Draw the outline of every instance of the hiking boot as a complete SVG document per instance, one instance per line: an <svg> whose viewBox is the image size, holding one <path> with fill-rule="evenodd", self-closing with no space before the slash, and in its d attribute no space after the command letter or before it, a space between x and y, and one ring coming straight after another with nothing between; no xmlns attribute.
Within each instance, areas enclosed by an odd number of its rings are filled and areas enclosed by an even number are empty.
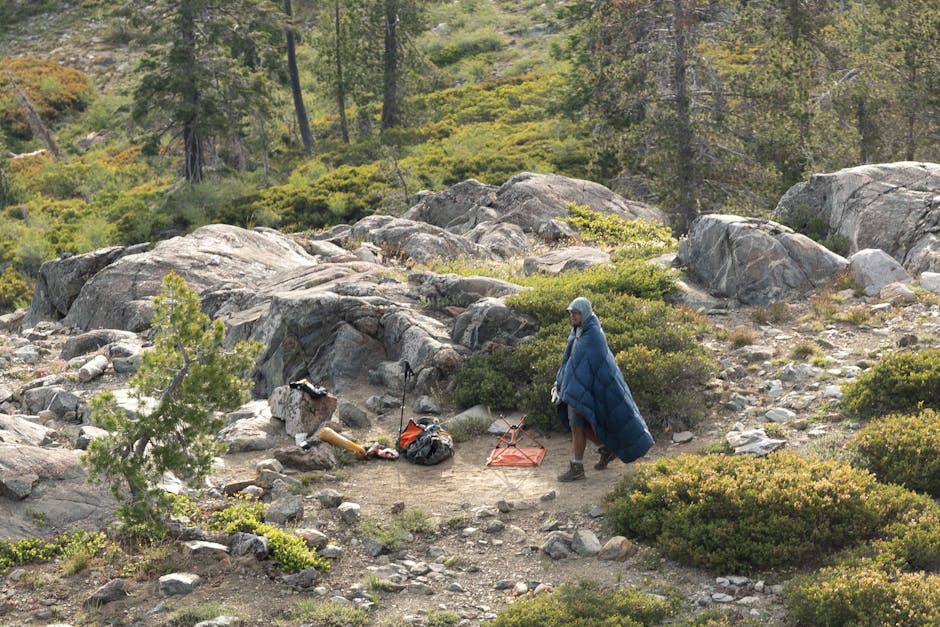
<svg viewBox="0 0 940 627"><path fill-rule="evenodd" d="M558 482L570 482L585 479L585 476L583 464L571 462L568 471L558 476Z"/></svg>
<svg viewBox="0 0 940 627"><path fill-rule="evenodd" d="M597 470L602 470L606 468L610 462L614 460L616 457L612 450L605 446L601 446L598 450L600 454L600 460L593 466Z"/></svg>

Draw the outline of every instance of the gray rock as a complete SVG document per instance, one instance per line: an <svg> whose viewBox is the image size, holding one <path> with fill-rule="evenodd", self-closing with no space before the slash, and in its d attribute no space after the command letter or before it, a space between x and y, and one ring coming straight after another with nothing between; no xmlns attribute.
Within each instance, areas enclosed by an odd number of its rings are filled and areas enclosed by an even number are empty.
<svg viewBox="0 0 940 627"><path fill-rule="evenodd" d="M534 319L518 312L507 306L503 298L486 298L474 303L456 318L451 336L454 341L476 351L492 343L508 346L516 346L524 339L535 333L536 327Z"/></svg>
<svg viewBox="0 0 940 627"><path fill-rule="evenodd" d="M299 529L294 532L303 539L308 547L318 549L325 547L328 542L328 536L324 533L316 529Z"/></svg>
<svg viewBox="0 0 940 627"><path fill-rule="evenodd" d="M58 320L65 317L81 290L90 279L101 270L126 255L145 251L150 246L145 244L139 246L106 248L79 255L70 256L43 263L40 268L26 324L32 326L43 320Z"/></svg>
<svg viewBox="0 0 940 627"><path fill-rule="evenodd" d="M694 434L689 431L684 431L682 432L678 432L673 434L672 439L673 444L683 444L691 442L694 438Z"/></svg>
<svg viewBox="0 0 940 627"><path fill-rule="evenodd" d="M461 234L466 233L480 222L496 214L491 207L495 202L497 187L483 184L474 179L468 179L440 192L426 194L402 216L406 219L425 222Z"/></svg>
<svg viewBox="0 0 940 627"><path fill-rule="evenodd" d="M743 303L764 305L828 283L837 272L846 266L846 260L809 239L782 225L766 220L726 215L704 215L694 222L687 238L680 244L677 261L688 268L689 277L705 287L712 295L735 298Z"/></svg>
<svg viewBox="0 0 940 627"><path fill-rule="evenodd" d="M173 573L159 577L158 589L160 593L165 596L184 595L190 594L196 586L200 584L202 580L197 574L191 573Z"/></svg>
<svg viewBox="0 0 940 627"><path fill-rule="evenodd" d="M269 554L269 543L266 537L248 533L238 532L231 534L229 540L229 546L231 554L236 557L250 555L260 560L266 559Z"/></svg>
<svg viewBox="0 0 940 627"><path fill-rule="evenodd" d="M803 382L814 379L820 375L822 370L809 364L787 364L781 371L779 376L781 381L794 382Z"/></svg>
<svg viewBox="0 0 940 627"><path fill-rule="evenodd" d="M496 257L486 249L442 228L425 223L386 215L374 215L362 219L352 227L351 238L369 241L381 247L395 251L401 257L422 263L438 259L455 259L460 257L490 259Z"/></svg>
<svg viewBox="0 0 940 627"><path fill-rule="evenodd" d="M343 548L337 545L333 544L329 544L318 551L318 553L321 556L328 559L338 559L342 556L344 552Z"/></svg>
<svg viewBox="0 0 940 627"><path fill-rule="evenodd" d="M337 508L342 519L345 523L351 525L357 523L360 517L361 507L359 504L351 502L343 502Z"/></svg>
<svg viewBox="0 0 940 627"><path fill-rule="evenodd" d="M765 455L784 446L787 442L784 440L769 438L763 429L753 429L751 430L731 431L726 435L726 439L731 446L735 448L735 454L749 454L757 456Z"/></svg>
<svg viewBox="0 0 940 627"><path fill-rule="evenodd" d="M194 558L202 558L219 559L228 555L229 551L229 547L219 543L197 540L183 542L184 554Z"/></svg>
<svg viewBox="0 0 940 627"><path fill-rule="evenodd" d="M27 345L15 349L12 354L13 357L18 360L28 364L38 364L41 360L42 356L38 348L32 345Z"/></svg>
<svg viewBox="0 0 940 627"><path fill-rule="evenodd" d="M441 414L441 409L437 402L432 398L423 394L422 396L415 400L414 409L416 413L424 415L437 415Z"/></svg>
<svg viewBox="0 0 940 627"><path fill-rule="evenodd" d="M583 557L591 557L597 555L601 550L601 545L594 532L588 529L579 529L574 532L571 545L574 552Z"/></svg>
<svg viewBox="0 0 940 627"><path fill-rule="evenodd" d="M614 214L628 220L642 219L666 224L667 220L662 212L648 205L628 200L597 183L550 174L537 174L525 172L512 177L497 190L497 197L493 205L499 215L498 222L517 224L524 232L536 234L556 240L560 223L553 223L556 218L568 217L566 205L572 202L602 213Z"/></svg>
<svg viewBox="0 0 940 627"><path fill-rule="evenodd" d="M269 504L265 512L265 522L274 524L283 525L289 522L300 521L304 518L304 509L303 496L290 494L277 499Z"/></svg>
<svg viewBox="0 0 940 627"><path fill-rule="evenodd" d="M21 475L14 475L5 473L0 476L0 495L8 499L16 501L20 501L30 496L34 486L39 479L38 475L31 474Z"/></svg>
<svg viewBox="0 0 940 627"><path fill-rule="evenodd" d="M244 624L243 620L240 617L227 615L224 615L196 623L194 627L239 627Z"/></svg>
<svg viewBox="0 0 940 627"><path fill-rule="evenodd" d="M903 266L883 250L873 249L863 249L850 256L848 269L856 283L863 289L866 295L871 296L878 295L881 289L887 285L896 282L910 283L911 278Z"/></svg>
<svg viewBox="0 0 940 627"><path fill-rule="evenodd" d="M96 329L69 338L64 345L61 354L62 359L67 360L96 351L111 344L123 342L139 342L136 334L131 332L117 329Z"/></svg>
<svg viewBox="0 0 940 627"><path fill-rule="evenodd" d="M816 221L828 227L827 238L838 234L847 242L850 254L865 249L880 249L898 261L910 272L936 271L940 266L940 243L935 235L940 184L940 165L920 162L899 162L865 165L811 176L808 181L796 184L784 194L777 207L777 213L788 225Z"/></svg>
<svg viewBox="0 0 940 627"><path fill-rule="evenodd" d="M271 416L269 404L265 400L251 402L239 409L226 416L226 425L215 436L216 441L227 445L229 453L268 450L284 444L288 441L282 422Z"/></svg>
<svg viewBox="0 0 940 627"><path fill-rule="evenodd" d="M96 590L82 603L86 607L99 607L108 603L121 600L127 597L128 593L125 589L125 582L121 579L113 579Z"/></svg>
<svg viewBox="0 0 940 627"><path fill-rule="evenodd" d="M475 276L465 276L453 274L439 274L428 272L418 272L409 274L408 279L409 284L416 287L421 298L438 309L446 306L467 307L484 298L500 298L518 293L522 290L521 286L505 281L489 277Z"/></svg>
<svg viewBox="0 0 940 627"><path fill-rule="evenodd" d="M362 540L363 550L371 557L376 557L388 553L388 549L384 544L377 540L366 535Z"/></svg>
<svg viewBox="0 0 940 627"><path fill-rule="evenodd" d="M285 575L281 577L282 582L290 586L302 589L312 588L320 579L320 572L314 568L307 568L297 573Z"/></svg>
<svg viewBox="0 0 940 627"><path fill-rule="evenodd" d="M599 249L591 247L569 247L551 251L538 257L526 257L523 266L523 270L526 276L538 273L557 275L570 270L581 271L595 265L609 264L611 260L609 254Z"/></svg>
<svg viewBox="0 0 940 627"><path fill-rule="evenodd" d="M54 431L35 422L24 416L0 414L0 441L27 444L37 446L54 439L55 435Z"/></svg>
<svg viewBox="0 0 940 627"><path fill-rule="evenodd" d="M882 287L879 292L879 298L883 301L887 301L894 305L899 306L915 303L917 299L915 292L906 285L899 282L895 282Z"/></svg>
<svg viewBox="0 0 940 627"><path fill-rule="evenodd" d="M152 251L125 256L102 268L87 281L69 308L63 323L80 329L111 328L139 331L149 326L153 311L151 299L161 290L163 277L172 270L185 279L190 288L201 294L210 290L257 287L259 283L281 271L313 266L317 262L288 236L269 229L246 230L230 225L209 225L198 229L191 234L159 242Z"/></svg>
<svg viewBox="0 0 940 627"><path fill-rule="evenodd" d="M325 442L318 442L311 445L307 450L296 446L290 446L274 449L272 453L276 459L286 467L302 471L327 470L337 467L339 463L335 449Z"/></svg>
<svg viewBox="0 0 940 627"><path fill-rule="evenodd" d="M280 386L273 391L268 401L270 405L272 416L285 421L285 429L288 435L292 436L299 433L308 435L315 433L322 423L329 421L337 406L338 399L330 393L316 398L305 391L291 388L287 386Z"/></svg>
<svg viewBox="0 0 940 627"><path fill-rule="evenodd" d="M560 531L552 531L548 535L543 543L541 550L555 560L563 559L571 556L573 536L569 533Z"/></svg>
<svg viewBox="0 0 940 627"><path fill-rule="evenodd" d="M793 420L797 417L795 413L785 408L779 407L772 409L765 413L765 417L768 421L778 423L785 423Z"/></svg>
<svg viewBox="0 0 940 627"><path fill-rule="evenodd" d="M43 410L51 410L60 420L70 420L75 418L80 400L74 393L57 386L47 386L24 391L23 398L29 413L36 414Z"/></svg>
<svg viewBox="0 0 940 627"><path fill-rule="evenodd" d="M935 294L940 294L940 273L934 272L924 272L919 276L920 287Z"/></svg>
<svg viewBox="0 0 940 627"><path fill-rule="evenodd" d="M371 423L367 413L353 402L346 399L340 398L336 410L336 415L343 424L349 427L358 429L369 427Z"/></svg>
<svg viewBox="0 0 940 627"><path fill-rule="evenodd" d="M278 473L283 473L284 467L282 463L275 458L267 458L256 463L255 466L256 471L260 472L266 470Z"/></svg>
<svg viewBox="0 0 940 627"><path fill-rule="evenodd" d="M469 240L475 243L501 258L517 257L526 251L529 246L528 237L521 227L515 224L501 223L490 221L480 223L464 236ZM552 237L549 239L561 239L561 237Z"/></svg>
<svg viewBox="0 0 940 627"><path fill-rule="evenodd" d="M336 490L327 488L319 491L315 495L322 507L329 509L337 508L343 501L342 495Z"/></svg>
<svg viewBox="0 0 940 627"><path fill-rule="evenodd" d="M78 432L75 445L76 449L81 450L87 450L89 444L96 439L109 435L109 432L103 429L89 425L83 425Z"/></svg>

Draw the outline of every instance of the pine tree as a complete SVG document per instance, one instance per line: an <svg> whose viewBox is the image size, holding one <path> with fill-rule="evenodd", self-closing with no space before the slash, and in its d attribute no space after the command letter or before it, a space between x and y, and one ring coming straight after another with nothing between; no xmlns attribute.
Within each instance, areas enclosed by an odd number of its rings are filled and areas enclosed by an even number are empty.
<svg viewBox="0 0 940 627"><path fill-rule="evenodd" d="M113 494L121 503L118 513L131 530L147 535L159 532L165 522L167 494L155 486L168 471L191 481L202 479L210 469L211 461L222 449L212 438L224 423L220 412L234 410L248 399L251 382L245 376L250 370L261 347L257 342L243 342L228 351L223 346L225 330L221 321L211 321L201 310L199 298L178 275L171 273L164 278L162 291L154 300L154 347L144 353L142 366L129 382L141 410L136 417L129 417L110 392L99 395L92 400L92 421L111 433L92 442L81 460L91 479L107 482ZM148 398L154 405L151 411L143 410Z"/></svg>
<svg viewBox="0 0 940 627"><path fill-rule="evenodd" d="M139 67L140 81L134 93L133 118L149 132L148 150L155 151L163 137L169 134L173 140L182 140L184 157L183 174L190 183L202 182L207 164L226 142L239 152L250 120L262 120L269 115L270 104L269 75L283 64L272 41L280 41L283 31L276 5L270 0L231 0L223 4L208 0L130 0L130 8L137 23L145 26L151 43Z"/></svg>

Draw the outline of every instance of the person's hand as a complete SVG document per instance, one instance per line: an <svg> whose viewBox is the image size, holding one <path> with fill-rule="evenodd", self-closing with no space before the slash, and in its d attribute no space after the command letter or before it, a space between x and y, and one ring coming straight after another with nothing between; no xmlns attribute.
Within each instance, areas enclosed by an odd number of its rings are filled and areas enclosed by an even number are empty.
<svg viewBox="0 0 940 627"><path fill-rule="evenodd" d="M551 392L551 400L554 405L558 404L560 400L559 392L557 384L552 387Z"/></svg>

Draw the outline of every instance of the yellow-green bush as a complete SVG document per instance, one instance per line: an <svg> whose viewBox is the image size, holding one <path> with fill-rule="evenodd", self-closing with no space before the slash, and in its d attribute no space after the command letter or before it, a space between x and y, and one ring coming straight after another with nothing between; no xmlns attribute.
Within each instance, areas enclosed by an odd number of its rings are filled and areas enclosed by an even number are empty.
<svg viewBox="0 0 940 627"><path fill-rule="evenodd" d="M678 612L679 602L673 598L656 597L630 588L602 591L593 583L583 582L577 585L566 584L551 592L517 602L503 609L489 625L493 627L593 627L601 625L613 627L637 627L649 625L659 625Z"/></svg>
<svg viewBox="0 0 940 627"><path fill-rule="evenodd" d="M0 276L0 312L6 311L27 306L32 297L32 288L24 276L12 266L8 265Z"/></svg>
<svg viewBox="0 0 940 627"><path fill-rule="evenodd" d="M667 458L638 468L636 474L623 480L611 497L609 519L616 532L653 542L671 557L719 572L748 572L810 564L822 559L827 554L877 537L888 523L891 512L885 493L872 475L847 464L806 459L794 453L782 452L762 457L710 455Z"/></svg>
<svg viewBox="0 0 940 627"><path fill-rule="evenodd" d="M796 578L787 589L787 604L792 622L801 625L886 625L915 626L940 624L940 576L921 572L907 572L887 570L869 564L861 566L843 565L823 569L811 575Z"/></svg>
<svg viewBox="0 0 940 627"><path fill-rule="evenodd" d="M883 482L899 484L916 491L925 493L940 499L940 415L932 408L913 415L894 414L872 421L856 435L851 447L858 455L860 465L872 472Z"/></svg>
<svg viewBox="0 0 940 627"><path fill-rule="evenodd" d="M46 124L53 122L64 113L84 108L92 94L91 85L87 75L76 69L65 67L54 61L30 57L0 58L0 75L11 78L29 98L37 112ZM0 124L8 129L15 136L26 138L30 137L31 133L24 110L20 105L13 88L5 79L0 84Z"/></svg>
<svg viewBox="0 0 940 627"><path fill-rule="evenodd" d="M661 428L670 423L693 424L701 411L698 394L714 371L713 359L696 338L704 328L701 318L693 312L650 299L658 299L673 286L670 272L636 260L624 260L611 267L597 267L581 272L569 272L556 277L534 276L520 281L533 288L506 299L508 305L535 318L540 328L535 336L511 351L501 351L472 358L457 372L454 399L462 406L482 403L501 408L518 408L528 412L530 422L545 428L559 427L548 393L553 384L570 328L563 309L577 296L588 296L601 321L609 345L639 407L651 428Z"/></svg>
<svg viewBox="0 0 940 627"><path fill-rule="evenodd" d="M904 352L893 354L862 374L854 381L843 388L842 410L848 415L859 418L870 418L895 413L912 413L924 408L940 409L940 349L929 349L916 352Z"/></svg>
<svg viewBox="0 0 940 627"><path fill-rule="evenodd" d="M561 220L574 226L583 240L618 247L619 257L647 258L675 251L678 243L672 238L670 229L663 224L642 220L626 220L615 214L607 214L591 210L587 207L570 203L565 207L570 216Z"/></svg>
<svg viewBox="0 0 940 627"><path fill-rule="evenodd" d="M297 572L310 567L323 571L329 570L329 561L318 555L315 550L308 548L304 540L298 536L278 527L264 523L264 504L246 501L239 501L214 514L209 521L210 528L227 533L241 532L250 533L267 537L272 558L279 562L288 571Z"/></svg>
<svg viewBox="0 0 940 627"><path fill-rule="evenodd" d="M48 561L57 557L63 557L67 558L80 552L93 556L104 546L106 541L103 533L79 530L58 535L51 540L45 540L33 537L15 541L0 539L0 574L13 567L38 562Z"/></svg>

